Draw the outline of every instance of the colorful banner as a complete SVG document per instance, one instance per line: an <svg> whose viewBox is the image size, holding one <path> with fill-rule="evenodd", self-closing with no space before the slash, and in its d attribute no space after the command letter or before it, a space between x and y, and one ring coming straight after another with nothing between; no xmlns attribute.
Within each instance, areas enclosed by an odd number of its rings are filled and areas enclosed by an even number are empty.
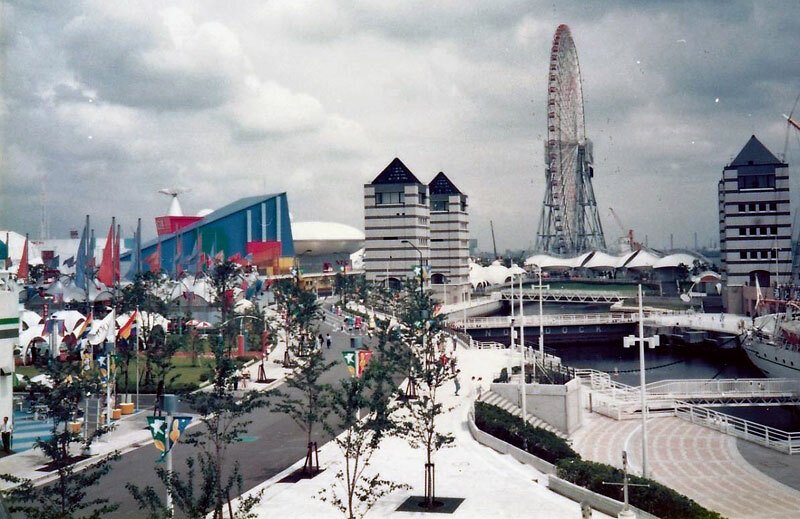
<svg viewBox="0 0 800 519"><path fill-rule="evenodd" d="M357 364L356 359L356 352L352 350L346 350L341 352L344 359L345 364L349 371L351 376L356 376L356 368Z"/></svg>
<svg viewBox="0 0 800 519"><path fill-rule="evenodd" d="M363 349L359 350L346 350L341 353L351 376L361 377L363 374L372 356L373 352L367 349Z"/></svg>
<svg viewBox="0 0 800 519"><path fill-rule="evenodd" d="M187 427L191 420L191 417L185 416L176 416L172 418L172 422L168 425L167 418L162 417L151 416L147 418L149 428L156 448L161 452L161 456L158 461L162 461L171 448L178 442L182 434ZM169 436L169 450L167 447L167 433Z"/></svg>
<svg viewBox="0 0 800 519"><path fill-rule="evenodd" d="M366 349L357 351L358 362L357 365L358 369L357 372L357 376L361 377L366 370L368 364L372 356L373 352L369 350Z"/></svg>

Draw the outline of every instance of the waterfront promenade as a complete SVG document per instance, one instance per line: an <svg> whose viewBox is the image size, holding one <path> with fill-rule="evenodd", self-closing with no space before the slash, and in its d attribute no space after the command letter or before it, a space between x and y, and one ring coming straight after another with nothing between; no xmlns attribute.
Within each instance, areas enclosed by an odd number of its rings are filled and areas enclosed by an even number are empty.
<svg viewBox="0 0 800 519"><path fill-rule="evenodd" d="M651 418L648 423L648 469L650 477L693 499L702 505L719 512L726 517L748 519L800 517L800 492L769 477L751 466L738 451L736 439L711 429L695 425L675 417ZM621 467L621 450L627 450L634 470L641 471L641 422L637 420L614 420L588 411L584 416L584 426L573 435L573 446L584 458Z"/></svg>

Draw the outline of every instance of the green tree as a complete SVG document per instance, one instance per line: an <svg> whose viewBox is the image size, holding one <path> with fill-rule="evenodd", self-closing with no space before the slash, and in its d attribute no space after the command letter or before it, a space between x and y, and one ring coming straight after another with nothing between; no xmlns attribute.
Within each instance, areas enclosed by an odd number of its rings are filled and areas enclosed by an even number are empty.
<svg viewBox="0 0 800 519"><path fill-rule="evenodd" d="M237 284L241 273L241 266L238 264L229 260L226 260L215 264L208 274L210 283L215 296L216 304L220 310L221 323L225 323L223 333L227 339L232 336L234 328L232 323L227 323L233 310L233 301L229 294ZM231 346L232 342L226 341Z"/></svg>
<svg viewBox="0 0 800 519"><path fill-rule="evenodd" d="M354 377L342 380L338 386L331 388L329 400L331 419L325 422L324 429L332 435L344 458L343 468L336 472L334 484L319 491L318 498L329 503L347 519L360 519L383 497L397 490L408 489L408 485L385 479L378 473L370 470L371 460L384 438L394 432L396 425L392 417L394 409L392 405L391 394L377 391L385 379L385 369L380 358L374 358L361 378ZM364 418L359 416L362 410L367 410Z"/></svg>
<svg viewBox="0 0 800 519"><path fill-rule="evenodd" d="M298 341L295 350L295 355L300 355L304 353L302 345L316 334L315 322L320 316L320 307L315 294L299 287L294 283L288 280L283 280L275 285L274 290L276 305L281 316L281 323L286 341L286 351L284 363L288 365L291 361L289 353L292 348L292 337Z"/></svg>
<svg viewBox="0 0 800 519"><path fill-rule="evenodd" d="M255 494L239 501L234 510L232 500L243 492L243 475L237 460L231 465L227 457L228 446L240 440L251 422L244 417L267 404L264 392L248 391L241 394L231 390L232 380L235 375L236 365L228 355L224 344L218 344L213 348L215 360L213 384L208 391L195 392L184 396L183 400L199 415L201 424L187 433L184 443L197 449L197 454L188 459L186 472L173 471L170 475L163 468L156 471L158 478L172 491L175 507L185 516L192 519L211 517L221 519L226 511L229 517L241 518L252 517L252 509L260 500L261 494ZM125 485L143 509L147 510L151 519L169 517L165 504L154 487L149 486L142 489L134 485Z"/></svg>
<svg viewBox="0 0 800 519"><path fill-rule="evenodd" d="M312 473L319 471L319 466L315 459L317 452L316 444L313 440L314 429L317 424L324 423L330 411L327 397L330 391L330 385L321 382L321 377L337 363L326 362L323 353L317 349L302 361L286 379L286 384L288 388L301 394L300 398L293 398L287 393L275 393L283 399L274 406L275 410L289 415L292 419L307 435L307 457L302 471Z"/></svg>
<svg viewBox="0 0 800 519"><path fill-rule="evenodd" d="M408 420L404 429L406 439L413 448L422 447L425 451L425 494L426 506L433 507L435 503L435 467L433 456L439 450L454 441L453 434L442 433L437 426L438 418L448 410L441 404L441 394L444 384L456 377L449 366L441 362L438 348L442 329L442 317L433 315L434 304L429 294L418 290L413 290L413 282L407 286L406 296L404 300L403 325L400 329L402 347L409 350L409 384L414 384L417 398L408 398L404 400L408 411Z"/></svg>
<svg viewBox="0 0 800 519"><path fill-rule="evenodd" d="M1 479L18 485L3 492L11 513L22 513L28 519L69 519L77 517L99 519L117 509L118 505L103 498L87 499L87 492L90 487L98 485L103 477L111 470L111 463L120 456L115 452L100 457L84 470L75 469L76 455L89 449L96 439L108 432L108 427L100 427L84 440L80 433L69 432L68 424L79 414L81 400L89 393L99 394L102 385L97 375L81 371L79 363L60 362L54 359L47 367L44 373L52 383L31 383L31 395L36 395L36 403L47 407L46 415L52 422L49 439L38 440L34 443L50 461L49 465L56 469L56 481L45 486L37 486L30 480L8 474L0 475Z"/></svg>

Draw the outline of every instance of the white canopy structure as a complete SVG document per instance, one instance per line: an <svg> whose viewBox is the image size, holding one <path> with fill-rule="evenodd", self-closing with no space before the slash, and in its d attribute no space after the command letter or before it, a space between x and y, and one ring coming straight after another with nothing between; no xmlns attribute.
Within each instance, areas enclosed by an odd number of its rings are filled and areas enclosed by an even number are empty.
<svg viewBox="0 0 800 519"><path fill-rule="evenodd" d="M721 281L721 274L711 271L704 271L695 276L690 279L694 283L715 283Z"/></svg>
<svg viewBox="0 0 800 519"><path fill-rule="evenodd" d="M468 266L469 264L469 280L474 289L480 286L485 286L489 284L488 280L486 278L485 274L484 267L470 260Z"/></svg>
<svg viewBox="0 0 800 519"><path fill-rule="evenodd" d="M509 280L511 276L510 269L501 264L499 260L495 260L487 267L483 268L486 281L493 285L503 284Z"/></svg>
<svg viewBox="0 0 800 519"><path fill-rule="evenodd" d="M597 250L592 257L582 265L584 268L595 269L610 269L619 268L630 255L614 256L608 254Z"/></svg>
<svg viewBox="0 0 800 519"><path fill-rule="evenodd" d="M166 317L158 313L153 313L144 311L140 311L137 320L137 324L149 330L159 326L163 328L166 331L170 322ZM124 326L130 318L131 312L118 315L115 319L117 328Z"/></svg>
<svg viewBox="0 0 800 519"><path fill-rule="evenodd" d="M625 268L632 269L644 269L653 268L655 264L661 257L650 252L644 249L640 249L624 266Z"/></svg>
<svg viewBox="0 0 800 519"><path fill-rule="evenodd" d="M7 230L0 230L0 241L5 242L8 235L8 248L9 256L12 261L12 266L11 271L15 273L18 266L23 252L25 240L25 236L15 232ZM29 240L28 247L28 265L37 265L42 264L41 254L38 247Z"/></svg>
<svg viewBox="0 0 800 519"><path fill-rule="evenodd" d="M685 253L678 253L665 256L654 263L653 268L676 268L681 265L691 268L696 260L701 260L701 258Z"/></svg>
<svg viewBox="0 0 800 519"><path fill-rule="evenodd" d="M528 272L526 270L518 265L512 263L511 267L508 269L510 274L517 276L520 275L525 274Z"/></svg>
<svg viewBox="0 0 800 519"><path fill-rule="evenodd" d="M530 257L524 261L526 266L537 266L545 270L566 270L581 267L594 252L591 251L575 257L569 258L563 258L542 254L538 254Z"/></svg>

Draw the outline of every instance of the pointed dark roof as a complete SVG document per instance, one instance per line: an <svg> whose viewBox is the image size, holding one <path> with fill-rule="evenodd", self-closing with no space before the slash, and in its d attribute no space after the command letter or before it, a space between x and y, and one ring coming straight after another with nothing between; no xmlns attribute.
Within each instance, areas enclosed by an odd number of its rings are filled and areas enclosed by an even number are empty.
<svg viewBox="0 0 800 519"><path fill-rule="evenodd" d="M731 163L729 167L734 167L752 165L768 165L781 164L781 161L771 152L753 135Z"/></svg>
<svg viewBox="0 0 800 519"><path fill-rule="evenodd" d="M398 158L394 158L384 170L372 181L371 185L382 184L419 184L421 183L403 162Z"/></svg>
<svg viewBox="0 0 800 519"><path fill-rule="evenodd" d="M462 194L460 191L443 172L439 172L429 184L429 191L431 195L453 195Z"/></svg>

